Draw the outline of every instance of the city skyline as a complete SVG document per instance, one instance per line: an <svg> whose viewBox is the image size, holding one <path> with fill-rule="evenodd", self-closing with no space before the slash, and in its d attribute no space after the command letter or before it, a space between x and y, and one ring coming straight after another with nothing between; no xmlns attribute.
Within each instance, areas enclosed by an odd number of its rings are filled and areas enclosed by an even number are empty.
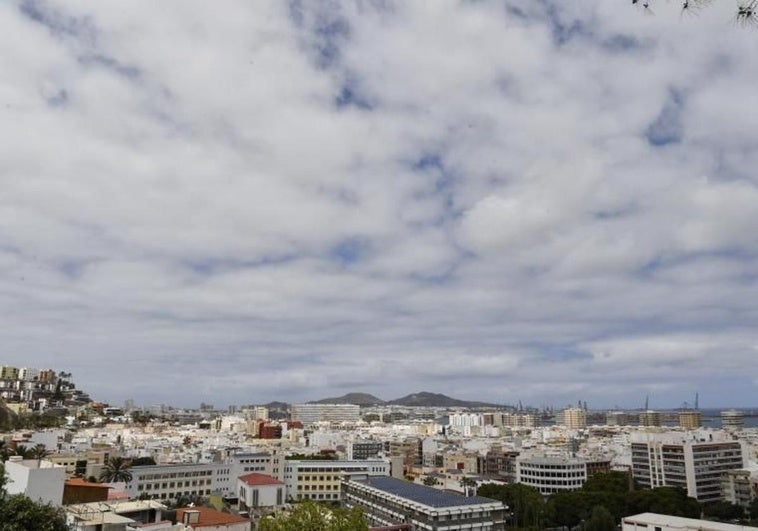
<svg viewBox="0 0 758 531"><path fill-rule="evenodd" d="M422 390L495 403L641 405L647 395L672 408L699 393L702 406L752 405L758 390L756 311L758 227L757 118L752 101L758 68L749 55L756 30L733 25L733 4L717 1L699 16L681 18L674 4L656 3L656 16L609 2L392 3L233 2L225 5L133 2L123 5L28 0L0 3L3 72L0 93L3 168L0 172L0 361L4 364L66 370L91 397L118 404L129 398L148 404L241 404L283 399L300 402L359 390L388 398Z"/></svg>

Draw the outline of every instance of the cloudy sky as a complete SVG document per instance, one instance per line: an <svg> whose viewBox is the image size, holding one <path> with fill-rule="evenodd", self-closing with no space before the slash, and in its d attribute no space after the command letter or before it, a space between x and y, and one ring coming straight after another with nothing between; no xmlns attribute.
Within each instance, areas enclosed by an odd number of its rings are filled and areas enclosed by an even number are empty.
<svg viewBox="0 0 758 531"><path fill-rule="evenodd" d="M733 24L734 2L720 0L696 16L680 16L675 3L658 2L654 17L617 0L468 2L439 1L239 2L0 1L0 364L66 369L93 397L113 403L236 404L314 399L362 390L389 399L425 389L462 398L561 406L582 399L593 407L631 406L676 407L700 393L701 406L758 405L758 145L756 31Z"/></svg>

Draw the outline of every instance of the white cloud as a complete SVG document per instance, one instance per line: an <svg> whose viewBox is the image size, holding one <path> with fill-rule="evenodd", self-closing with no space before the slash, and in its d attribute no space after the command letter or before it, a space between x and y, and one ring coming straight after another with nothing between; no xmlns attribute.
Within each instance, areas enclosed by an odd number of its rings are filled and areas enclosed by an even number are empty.
<svg viewBox="0 0 758 531"><path fill-rule="evenodd" d="M499 401L637 403L642 388L677 406L693 385L709 386L714 400L747 402L749 345L754 345L756 182L750 93L758 79L758 69L745 52L755 35L729 25L730 7L718 2L700 17L681 21L670 4L659 3L652 18L607 2L512 5L460 2L320 5L306 2L124 4L30 0L0 4L1 69L9 74L0 83L0 267L1 363L71 369L79 385L105 400L137 399L183 403L315 398L355 386L388 398L423 389Z"/></svg>

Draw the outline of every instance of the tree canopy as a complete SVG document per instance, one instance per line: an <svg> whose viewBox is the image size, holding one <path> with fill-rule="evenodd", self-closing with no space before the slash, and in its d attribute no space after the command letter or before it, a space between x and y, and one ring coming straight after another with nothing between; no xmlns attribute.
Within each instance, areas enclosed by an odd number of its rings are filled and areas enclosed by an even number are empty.
<svg viewBox="0 0 758 531"><path fill-rule="evenodd" d="M25 496L20 494L8 496L6 489L5 491L6 479L4 466L0 463L0 531L69 531L63 509L47 504L36 502Z"/></svg>
<svg viewBox="0 0 758 531"><path fill-rule="evenodd" d="M368 531L369 527L362 514L360 509L331 508L311 501L305 501L297 504L291 511L274 516L264 517L260 522L260 531L291 531L296 529L300 531Z"/></svg>

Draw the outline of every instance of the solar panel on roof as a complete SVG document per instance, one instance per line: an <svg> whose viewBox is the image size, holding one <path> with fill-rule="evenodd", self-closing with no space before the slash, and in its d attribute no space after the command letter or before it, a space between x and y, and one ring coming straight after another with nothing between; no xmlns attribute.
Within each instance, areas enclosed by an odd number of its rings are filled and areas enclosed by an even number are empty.
<svg viewBox="0 0 758 531"><path fill-rule="evenodd" d="M475 505L489 503L496 503L498 501L478 496L467 497L439 490L434 488L405 481L389 477L369 477L366 483L370 486L391 494L406 498L414 502L437 508L444 507Z"/></svg>

